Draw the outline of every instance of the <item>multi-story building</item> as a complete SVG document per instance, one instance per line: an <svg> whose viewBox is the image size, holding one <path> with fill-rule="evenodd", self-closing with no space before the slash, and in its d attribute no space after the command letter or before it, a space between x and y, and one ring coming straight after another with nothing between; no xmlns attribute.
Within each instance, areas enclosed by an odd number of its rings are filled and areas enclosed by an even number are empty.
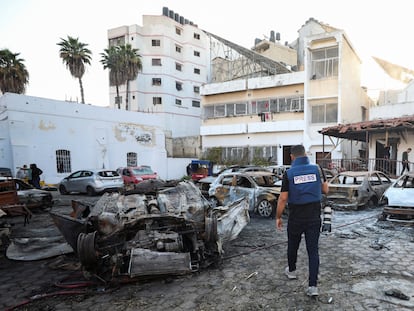
<svg viewBox="0 0 414 311"><path fill-rule="evenodd" d="M200 131L205 155L219 154L224 162L241 161L253 163L257 160L265 160L282 164L290 164L289 150L292 145L303 144L312 160L316 161L321 158L357 157L364 146L336 145L334 141L323 142L323 136L318 133L321 128L342 123L365 120L369 99L360 82L360 60L344 31L326 25L311 18L298 30L299 37L294 43L282 45L274 40L257 41L254 49L248 53L244 53L243 49L234 45L229 46L234 49L240 53L233 59L227 57L216 63L225 64L234 73L223 73L224 66L216 66L212 74L212 81L224 80L227 76L227 81L206 84L202 88L203 121ZM242 58L249 58L255 65L249 73L238 74ZM263 55L267 55L267 67L276 69L264 76L265 71L260 66L264 64ZM296 64L291 60L296 53ZM215 78L216 70L220 79Z"/></svg>
<svg viewBox="0 0 414 311"><path fill-rule="evenodd" d="M130 92L126 95L126 85L119 86L120 95L117 99L115 87L110 87L110 107L125 109L127 95L129 104L128 110L137 111L158 115L158 125L166 131L167 140L170 136L173 142L168 154L175 156L186 155L197 155L194 146L199 147L199 133L201 122L201 98L200 91L201 85L210 80L210 59L207 35L192 22L169 9L164 6L162 14L158 16L148 15L143 15L143 25L124 26L108 30L109 45L120 45L128 43L139 50L138 52L141 56L142 70L138 75L136 80L130 82ZM192 141L181 142L184 137L193 137Z"/></svg>

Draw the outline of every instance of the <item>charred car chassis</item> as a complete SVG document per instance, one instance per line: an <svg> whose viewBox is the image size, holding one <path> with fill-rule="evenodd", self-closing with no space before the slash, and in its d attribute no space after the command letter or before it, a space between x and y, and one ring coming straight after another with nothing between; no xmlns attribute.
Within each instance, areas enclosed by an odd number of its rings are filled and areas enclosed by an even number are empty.
<svg viewBox="0 0 414 311"><path fill-rule="evenodd" d="M125 194L104 194L94 206L75 204L72 216L51 213L55 223L79 258L86 278L96 277L102 280L108 281L121 276L135 277L153 275L177 275L191 273L219 261L223 253L223 244L235 238L249 221L248 202L245 198L223 207L213 207L201 194L200 190L191 182L180 182L176 186L143 193L137 191Z"/></svg>

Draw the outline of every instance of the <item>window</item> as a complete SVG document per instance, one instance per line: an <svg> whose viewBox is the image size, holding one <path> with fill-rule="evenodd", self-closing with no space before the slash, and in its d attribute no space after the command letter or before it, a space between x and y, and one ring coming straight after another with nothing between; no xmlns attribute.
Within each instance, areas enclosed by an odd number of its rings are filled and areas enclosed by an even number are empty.
<svg viewBox="0 0 414 311"><path fill-rule="evenodd" d="M161 66L161 59L157 58L153 58L152 61L152 66Z"/></svg>
<svg viewBox="0 0 414 311"><path fill-rule="evenodd" d="M176 44L175 49L177 53L181 53L182 47L178 45L177 46Z"/></svg>
<svg viewBox="0 0 414 311"><path fill-rule="evenodd" d="M119 37L109 39L109 47L123 45L125 44L125 37L123 36Z"/></svg>
<svg viewBox="0 0 414 311"><path fill-rule="evenodd" d="M180 82L176 82L176 89L179 91L183 90L182 89L182 83Z"/></svg>
<svg viewBox="0 0 414 311"><path fill-rule="evenodd" d="M71 160L70 151L68 150L59 149L61 150L56 150L56 160L57 172L60 173L67 173L71 172Z"/></svg>
<svg viewBox="0 0 414 311"><path fill-rule="evenodd" d="M176 105L182 105L182 100L178 99L175 100Z"/></svg>
<svg viewBox="0 0 414 311"><path fill-rule="evenodd" d="M152 42L152 46L160 46L160 40L158 39L153 39Z"/></svg>
<svg viewBox="0 0 414 311"><path fill-rule="evenodd" d="M332 47L328 48L311 51L312 64L311 79L322 79L322 78L338 76L338 65L339 61L338 52L338 47Z"/></svg>
<svg viewBox="0 0 414 311"><path fill-rule="evenodd" d="M182 71L182 64L178 63L176 63L176 70L178 71Z"/></svg>
<svg viewBox="0 0 414 311"><path fill-rule="evenodd" d="M152 78L152 85L155 86L160 86L161 84L161 78Z"/></svg>
<svg viewBox="0 0 414 311"><path fill-rule="evenodd" d="M137 153L133 152L128 152L127 155L127 166L136 166L138 165L137 158Z"/></svg>
<svg viewBox="0 0 414 311"><path fill-rule="evenodd" d="M194 68L194 73L196 74L200 74L200 69L198 68Z"/></svg>
<svg viewBox="0 0 414 311"><path fill-rule="evenodd" d="M200 34L196 33L194 33L194 39L200 40Z"/></svg>
<svg viewBox="0 0 414 311"><path fill-rule="evenodd" d="M199 57L200 57L200 52L198 51L194 51L194 56Z"/></svg>
<svg viewBox="0 0 414 311"><path fill-rule="evenodd" d="M247 104L245 103L236 103L235 106L235 114L238 115L246 115L247 113Z"/></svg>
<svg viewBox="0 0 414 311"><path fill-rule="evenodd" d="M153 97L153 104L154 106L158 104L162 104L162 97Z"/></svg>
<svg viewBox="0 0 414 311"><path fill-rule="evenodd" d="M176 27L176 33L177 35L181 35L182 31L180 28Z"/></svg>
<svg viewBox="0 0 414 311"><path fill-rule="evenodd" d="M337 122L337 110L338 108L336 103L332 103L330 104L326 104L314 105L312 106L311 119L311 123L333 123Z"/></svg>
<svg viewBox="0 0 414 311"><path fill-rule="evenodd" d="M192 103L193 108L194 107L198 107L199 109L200 105L200 101L197 101L193 100Z"/></svg>
<svg viewBox="0 0 414 311"><path fill-rule="evenodd" d="M195 93L199 94L200 90L200 87L199 86L195 86L193 87L194 93Z"/></svg>

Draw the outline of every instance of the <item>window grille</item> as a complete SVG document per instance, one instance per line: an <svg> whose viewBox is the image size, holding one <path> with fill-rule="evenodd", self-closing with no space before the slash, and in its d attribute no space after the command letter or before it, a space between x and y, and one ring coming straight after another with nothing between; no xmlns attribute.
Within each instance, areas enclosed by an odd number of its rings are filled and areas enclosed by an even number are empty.
<svg viewBox="0 0 414 311"><path fill-rule="evenodd" d="M59 149L61 150L56 150L56 158L57 172L60 173L67 173L71 172L71 160L70 151L68 150Z"/></svg>

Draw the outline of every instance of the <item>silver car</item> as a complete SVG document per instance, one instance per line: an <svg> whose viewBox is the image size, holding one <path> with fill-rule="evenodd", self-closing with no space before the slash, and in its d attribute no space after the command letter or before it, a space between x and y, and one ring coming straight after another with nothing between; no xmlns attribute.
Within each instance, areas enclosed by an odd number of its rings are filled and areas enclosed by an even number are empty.
<svg viewBox="0 0 414 311"><path fill-rule="evenodd" d="M277 200L280 194L280 181L278 176L268 171L253 171L249 172L237 172L221 174L212 182L209 188L209 199L216 204L226 205L242 197L247 197L249 200L249 211L257 213L263 217L269 217L274 216L277 204Z"/></svg>
<svg viewBox="0 0 414 311"><path fill-rule="evenodd" d="M111 191L118 191L118 192L123 190L124 184L122 177L115 170L103 169L93 169L89 170L80 170L73 173L63 179L59 184L59 192L62 194L68 194L72 192L85 193L91 196L99 193Z"/></svg>

